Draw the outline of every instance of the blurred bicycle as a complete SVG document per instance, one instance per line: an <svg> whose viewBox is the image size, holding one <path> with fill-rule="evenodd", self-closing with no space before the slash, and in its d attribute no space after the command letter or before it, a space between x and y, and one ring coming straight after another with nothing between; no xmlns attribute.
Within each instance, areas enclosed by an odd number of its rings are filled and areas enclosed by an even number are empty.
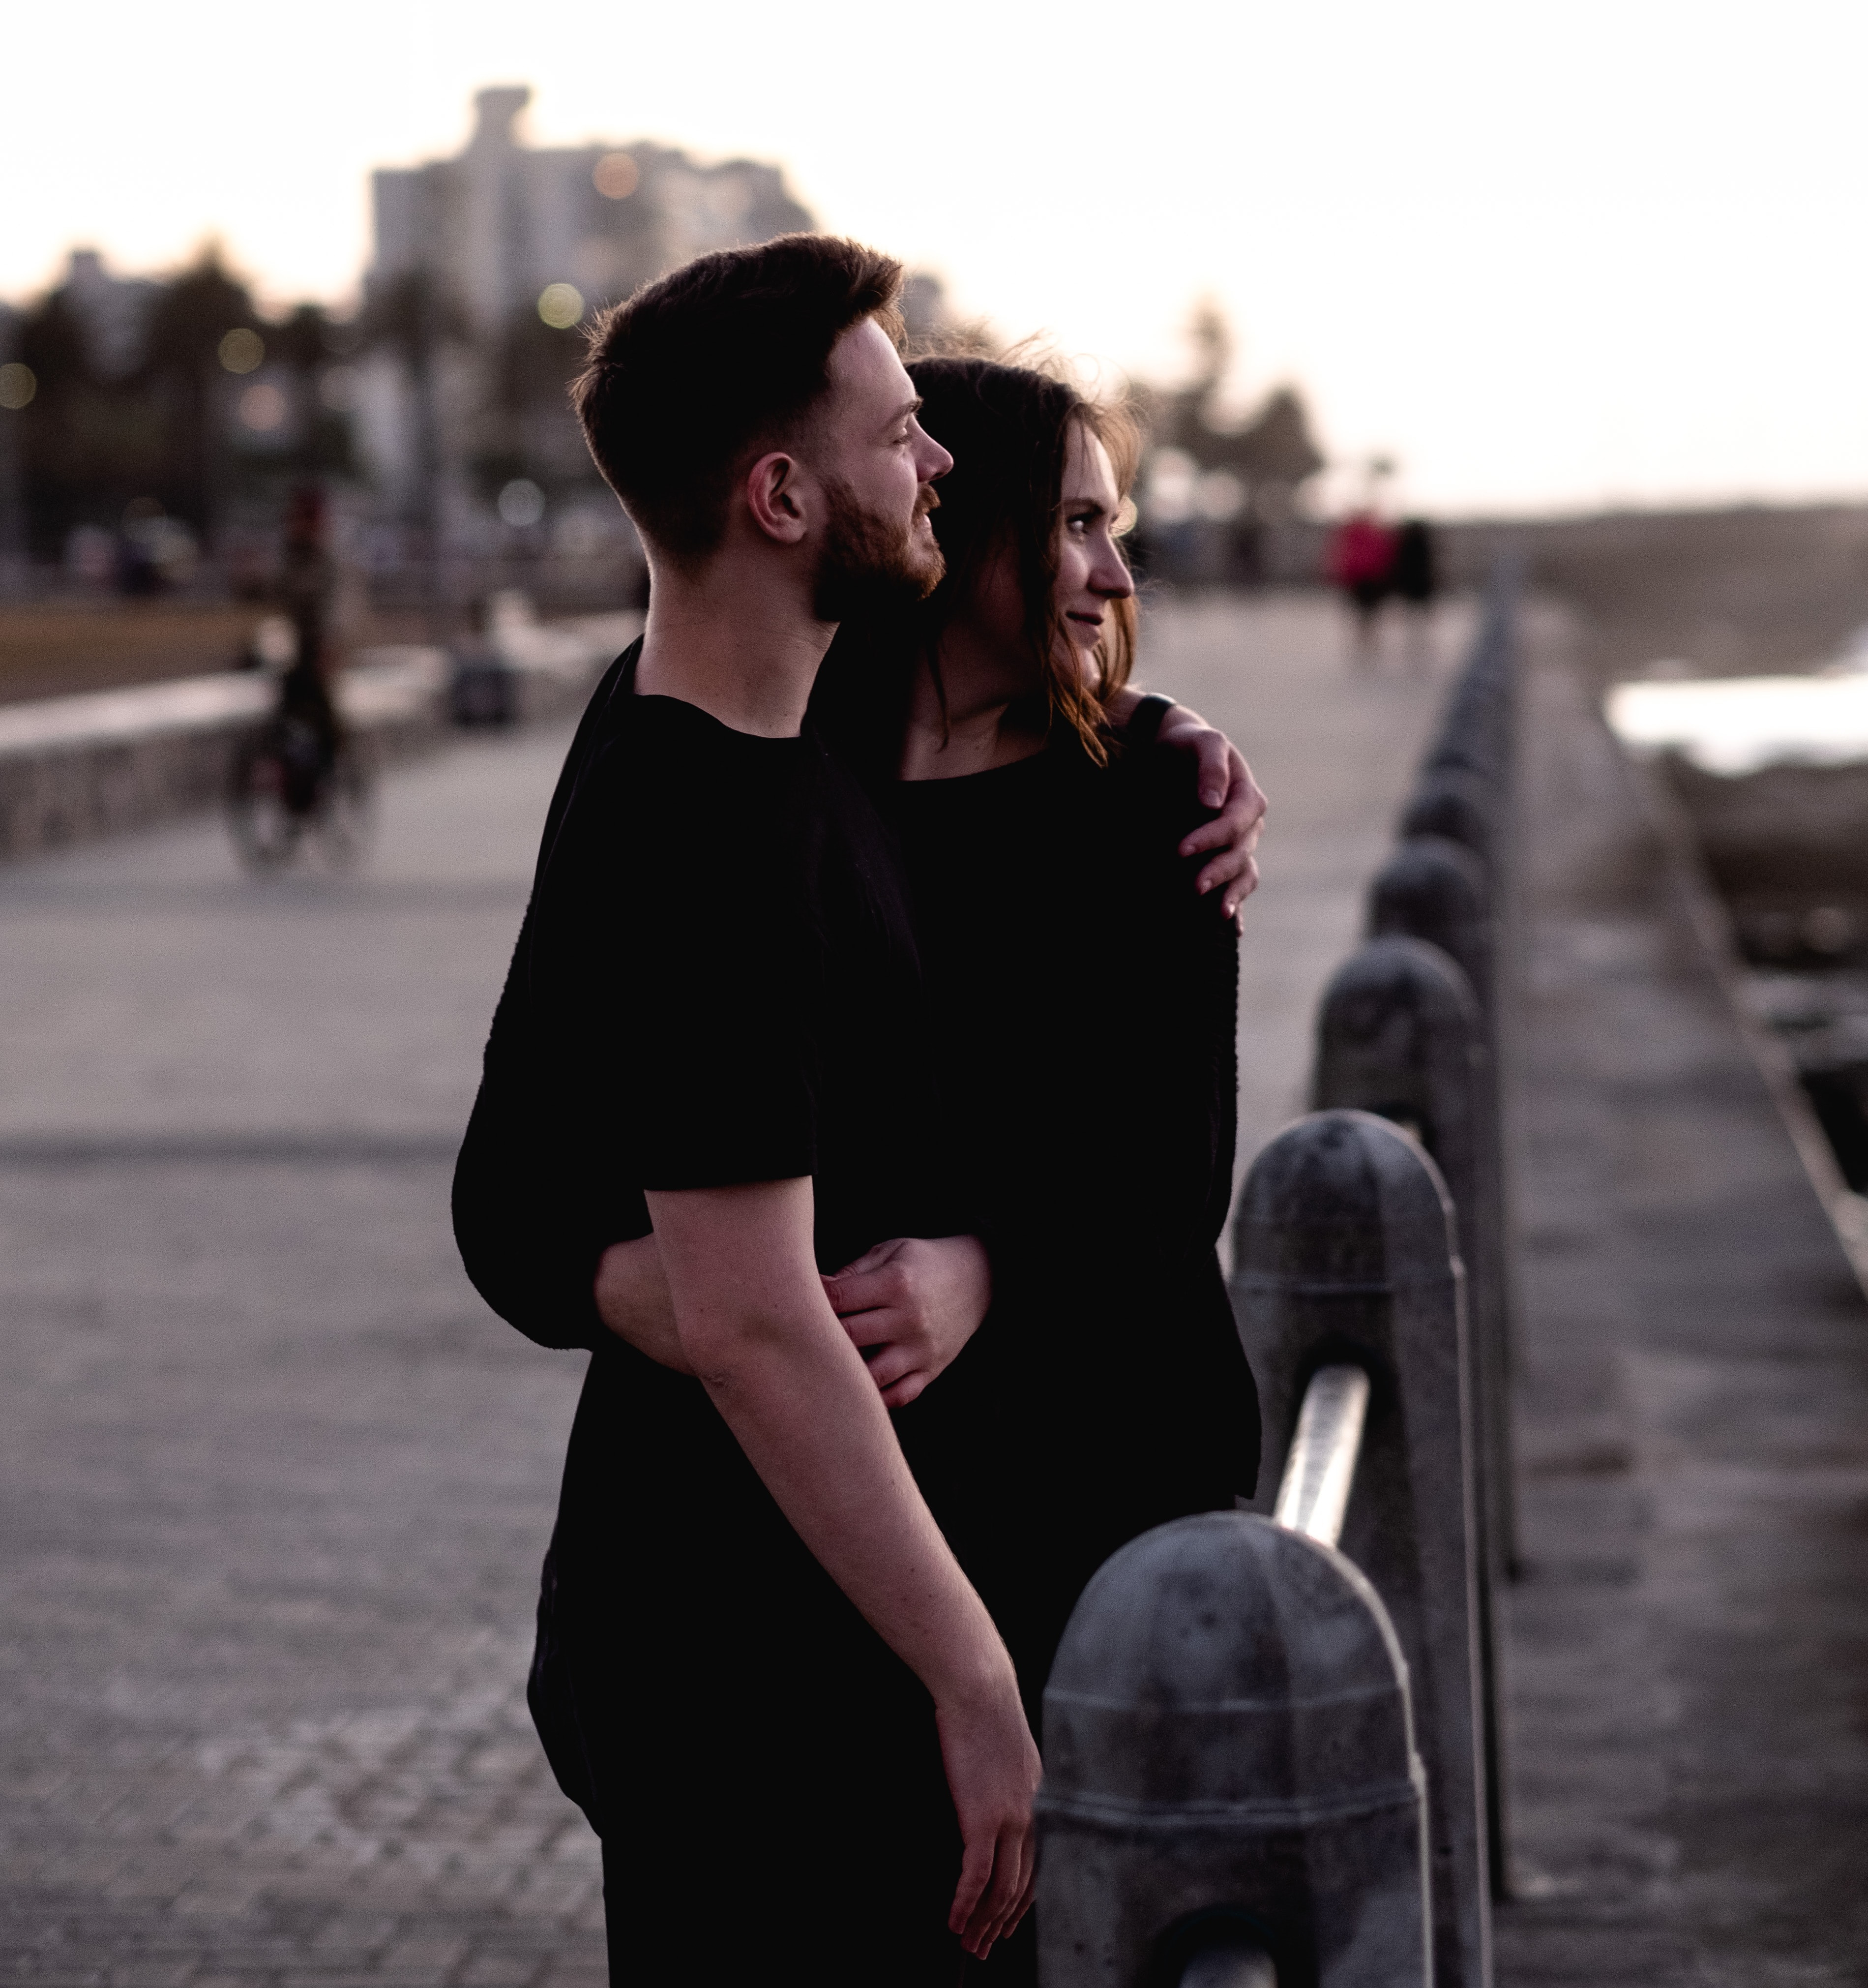
<svg viewBox="0 0 1868 1988"><path fill-rule="evenodd" d="M309 847L315 847L329 867L341 871L353 867L366 852L373 836L376 813L374 769L367 749L337 729L327 728L282 698L280 706L258 731L236 749L231 773L228 802L229 829L240 860L251 872L270 873L288 867Z"/></svg>
<svg viewBox="0 0 1868 1988"><path fill-rule="evenodd" d="M273 872L289 864L311 844L333 870L351 867L367 850L374 829L376 783L371 757L342 722L332 688L333 658L326 628L334 569L325 543L325 506L322 491L309 484L293 491L286 516L281 593L285 614L269 617L256 631L246 661L279 677L277 701L266 722L236 749L231 769L228 798L229 827L238 857L249 871Z"/></svg>

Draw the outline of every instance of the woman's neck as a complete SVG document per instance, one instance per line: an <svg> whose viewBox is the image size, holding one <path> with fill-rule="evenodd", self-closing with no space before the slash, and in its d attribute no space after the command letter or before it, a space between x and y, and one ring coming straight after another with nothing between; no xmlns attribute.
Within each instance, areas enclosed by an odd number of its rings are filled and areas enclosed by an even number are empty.
<svg viewBox="0 0 1868 1988"><path fill-rule="evenodd" d="M940 654L941 688L937 691L932 668L924 656L915 666L897 777L909 782L961 777L991 770L1033 756L1044 749L1045 734L1029 722L1029 699L1022 699L1008 687L1004 671L971 653L971 644L943 641Z"/></svg>

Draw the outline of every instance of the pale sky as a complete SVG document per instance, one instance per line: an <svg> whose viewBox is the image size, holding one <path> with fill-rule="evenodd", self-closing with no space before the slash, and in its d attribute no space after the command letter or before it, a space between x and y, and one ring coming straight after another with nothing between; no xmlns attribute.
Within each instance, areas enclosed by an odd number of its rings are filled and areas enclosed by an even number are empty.
<svg viewBox="0 0 1868 1988"><path fill-rule="evenodd" d="M944 0L937 7L735 0L633 8L573 0L308 0L293 6L248 0L90 0L83 7L15 7L0 32L7 108L0 123L0 295L19 299L47 282L73 243L93 244L122 272L171 266L211 232L269 300L350 296L368 252L368 169L453 152L467 136L472 91L489 83L531 83L535 142L653 137L710 155L778 161L820 221L939 272L958 306L1015 336L1044 331L1063 351L1161 378L1184 362L1180 330L1201 293L1223 302L1240 337L1239 395L1290 378L1307 393L1326 448L1347 462L1380 449L1400 459L1407 501L1446 511L1868 493L1868 0L1571 0L1562 7L1496 0L1285 0L1285 5Z"/></svg>

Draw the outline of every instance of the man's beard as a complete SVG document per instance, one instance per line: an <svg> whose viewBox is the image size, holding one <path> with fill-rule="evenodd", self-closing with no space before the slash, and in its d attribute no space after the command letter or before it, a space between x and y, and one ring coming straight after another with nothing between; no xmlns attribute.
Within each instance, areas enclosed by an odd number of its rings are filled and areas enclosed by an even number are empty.
<svg viewBox="0 0 1868 1988"><path fill-rule="evenodd" d="M944 559L937 543L917 543L914 526L939 504L931 485L923 485L912 519L903 528L863 508L847 482L828 480L829 527L816 582L813 610L818 620L829 624L912 607L931 595L944 573Z"/></svg>

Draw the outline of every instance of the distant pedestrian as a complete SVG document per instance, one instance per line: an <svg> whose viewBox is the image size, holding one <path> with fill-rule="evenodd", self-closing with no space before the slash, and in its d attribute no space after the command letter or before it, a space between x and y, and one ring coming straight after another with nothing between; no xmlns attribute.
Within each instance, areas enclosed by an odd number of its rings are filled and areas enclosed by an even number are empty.
<svg viewBox="0 0 1868 1988"><path fill-rule="evenodd" d="M1424 668L1431 659L1431 627L1433 607L1440 589L1437 546L1433 531L1424 519L1404 519L1395 534L1392 575L1393 591L1403 605L1407 618L1409 661L1416 666Z"/></svg>
<svg viewBox="0 0 1868 1988"><path fill-rule="evenodd" d="M1328 552L1328 577L1344 594L1354 616L1356 655L1364 664L1374 660L1380 610L1393 590L1397 536L1368 508L1352 512L1333 533Z"/></svg>
<svg viewBox="0 0 1868 1988"><path fill-rule="evenodd" d="M309 482L294 487L288 499L278 591L282 609L294 629L294 659L280 681L280 711L303 722L317 737L320 765L327 769L335 760L343 732L333 691L338 659L331 630L337 570L328 543L326 502L319 485Z"/></svg>

